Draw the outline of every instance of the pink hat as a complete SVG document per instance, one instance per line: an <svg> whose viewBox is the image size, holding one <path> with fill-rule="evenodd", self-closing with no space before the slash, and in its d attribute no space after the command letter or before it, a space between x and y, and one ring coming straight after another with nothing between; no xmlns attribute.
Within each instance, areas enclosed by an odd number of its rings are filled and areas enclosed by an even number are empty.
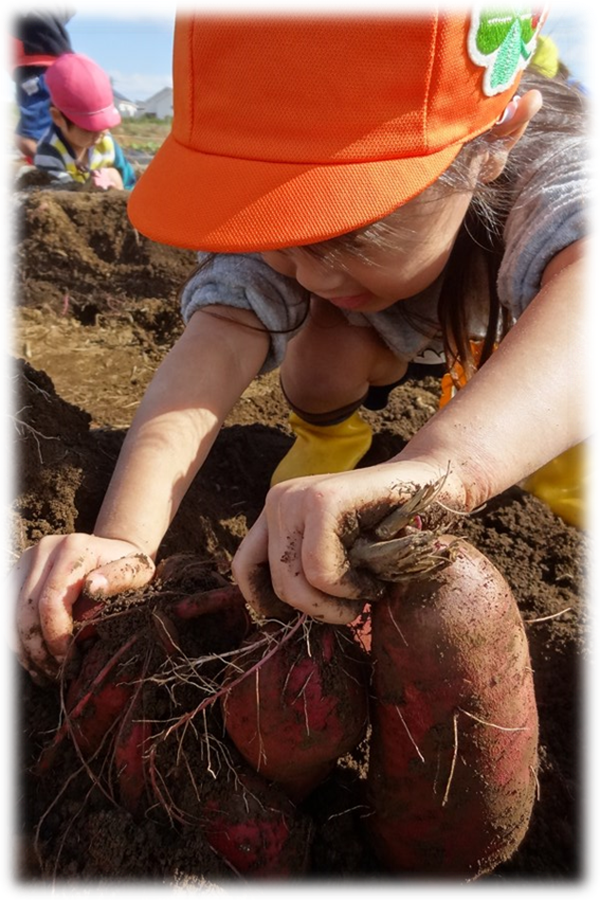
<svg viewBox="0 0 600 900"><path fill-rule="evenodd" d="M114 99L109 77L96 62L82 54L68 53L59 57L48 69L45 78L52 102L67 118L80 128L91 131L101 131L119 124L122 119L114 104Z"/></svg>

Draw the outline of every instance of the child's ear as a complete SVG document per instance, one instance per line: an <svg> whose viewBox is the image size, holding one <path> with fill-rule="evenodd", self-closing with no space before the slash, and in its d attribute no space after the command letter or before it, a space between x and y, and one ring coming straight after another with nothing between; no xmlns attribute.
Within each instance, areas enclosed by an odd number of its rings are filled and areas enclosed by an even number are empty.
<svg viewBox="0 0 600 900"><path fill-rule="evenodd" d="M49 108L51 118L54 124L63 130L65 122L63 115L58 109L58 108L51 104Z"/></svg>
<svg viewBox="0 0 600 900"><path fill-rule="evenodd" d="M531 120L541 107L543 102L541 93L536 90L531 90L521 97L515 96L509 103L504 114L488 134L488 141L494 148L489 150L482 163L480 171L480 178L485 182L490 182L499 176L505 167L508 155L524 134Z"/></svg>

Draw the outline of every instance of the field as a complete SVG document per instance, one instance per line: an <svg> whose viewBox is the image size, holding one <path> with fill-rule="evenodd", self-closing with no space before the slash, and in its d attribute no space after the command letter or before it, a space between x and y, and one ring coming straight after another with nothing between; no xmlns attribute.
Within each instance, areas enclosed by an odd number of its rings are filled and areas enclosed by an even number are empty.
<svg viewBox="0 0 600 900"><path fill-rule="evenodd" d="M15 192L16 227L12 347L14 392L12 430L18 472L11 512L12 556L50 532L90 531L132 414L154 370L182 329L176 294L195 264L193 254L153 244L131 229L122 194L61 191L21 185ZM459 531L483 551L504 574L515 592L530 642L541 728L539 793L528 835L516 856L488 877L492 883L527 881L567 886L584 877L584 862L582 750L587 726L582 720L586 618L584 587L587 544L585 536L553 515L542 503L515 486L463 521ZM57 688L40 688L18 672L20 767L16 876L23 884L46 885L150 881L157 884L198 886L235 881L233 874L193 830L150 816L139 822L93 786L68 749L51 779L36 778L31 769L60 718ZM275 373L258 379L238 402L221 431L208 462L195 481L161 547L161 558L186 551L225 575L238 543L260 512L272 470L291 443L286 410ZM309 873L315 879L348 881L365 878L380 884L388 880L363 840L360 815L348 799L364 775L359 759L341 759L333 776L306 803L313 826ZM381 461L396 452L437 408L438 384L432 379L397 388L385 411L365 414L376 428L375 444L363 464ZM143 149L160 140L160 131L123 126L122 141Z"/></svg>

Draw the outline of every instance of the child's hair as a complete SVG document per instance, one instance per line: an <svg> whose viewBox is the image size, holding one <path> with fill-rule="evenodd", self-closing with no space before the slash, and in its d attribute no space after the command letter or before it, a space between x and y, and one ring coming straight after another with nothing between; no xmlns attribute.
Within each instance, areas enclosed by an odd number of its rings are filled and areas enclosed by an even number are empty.
<svg viewBox="0 0 600 900"><path fill-rule="evenodd" d="M498 301L497 276L503 252L503 226L512 202L514 180L521 170L533 170L540 155L540 142L553 143L558 132L574 136L585 134L585 95L562 65L556 76L550 79L538 73L532 67L523 74L520 93L536 88L541 92L544 102L540 111L534 116L522 138L510 153L503 174L492 182L474 180L470 162L484 147L494 152L494 143L488 143L485 134L466 144L451 165L434 184L420 195L423 203L457 191L473 190L473 198L447 264L438 305L438 316L448 367L459 361L467 378L490 357L496 343L507 333L512 324L508 312ZM411 230L401 207L385 218L355 231L302 248L324 260L339 265L345 256L353 256L369 263L375 250L396 246L399 238L410 242ZM475 363L470 342L468 296L481 291L482 262L487 284L487 326L480 358ZM429 334L433 323L419 321L414 314L409 318L413 327L425 326ZM503 149L499 140L496 149Z"/></svg>

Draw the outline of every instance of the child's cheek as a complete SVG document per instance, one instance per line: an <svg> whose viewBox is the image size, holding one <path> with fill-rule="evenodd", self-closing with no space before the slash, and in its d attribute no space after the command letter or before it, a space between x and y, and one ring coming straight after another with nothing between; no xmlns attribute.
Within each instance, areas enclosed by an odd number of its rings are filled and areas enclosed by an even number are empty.
<svg viewBox="0 0 600 900"><path fill-rule="evenodd" d="M296 267L292 260L288 258L278 251L268 251L260 254L264 262L275 271L287 277L295 278L296 274Z"/></svg>

